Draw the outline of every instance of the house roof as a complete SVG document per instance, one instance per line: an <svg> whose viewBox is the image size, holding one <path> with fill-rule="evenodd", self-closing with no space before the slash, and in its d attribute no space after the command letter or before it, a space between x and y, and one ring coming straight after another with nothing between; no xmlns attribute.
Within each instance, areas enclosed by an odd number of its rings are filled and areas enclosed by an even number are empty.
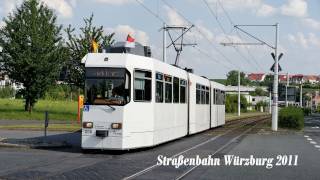
<svg viewBox="0 0 320 180"><path fill-rule="evenodd" d="M248 74L248 79L252 81L262 81L264 78L265 74L263 73L252 73Z"/></svg>
<svg viewBox="0 0 320 180"><path fill-rule="evenodd" d="M279 75L279 80L282 81L286 81L287 79L287 75ZM289 76L289 78L290 78L290 77Z"/></svg>
<svg viewBox="0 0 320 180"><path fill-rule="evenodd" d="M303 78L304 80L308 80L317 81L319 80L319 77L315 75L305 75Z"/></svg>

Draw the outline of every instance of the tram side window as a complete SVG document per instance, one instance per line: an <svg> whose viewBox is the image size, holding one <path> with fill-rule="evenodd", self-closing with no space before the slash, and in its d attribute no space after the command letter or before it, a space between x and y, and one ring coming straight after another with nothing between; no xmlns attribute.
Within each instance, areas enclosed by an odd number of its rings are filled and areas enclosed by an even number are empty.
<svg viewBox="0 0 320 180"><path fill-rule="evenodd" d="M226 92L222 91L222 96L221 94L222 98L222 105L225 105L225 93Z"/></svg>
<svg viewBox="0 0 320 180"><path fill-rule="evenodd" d="M216 99L215 101L216 93L216 89L213 89L212 92L213 92L212 97L213 97L212 100L213 98L212 104L216 104Z"/></svg>
<svg viewBox="0 0 320 180"><path fill-rule="evenodd" d="M205 86L201 86L201 104L205 104Z"/></svg>
<svg viewBox="0 0 320 180"><path fill-rule="evenodd" d="M164 76L165 80L165 102L168 103L172 103L172 77L168 75L166 75Z"/></svg>
<svg viewBox="0 0 320 180"><path fill-rule="evenodd" d="M197 84L196 85L196 104L201 104L201 85Z"/></svg>
<svg viewBox="0 0 320 180"><path fill-rule="evenodd" d="M151 80L151 76L152 76L150 71L136 70L135 69L134 78L134 100L137 101L151 101L151 85L152 81Z"/></svg>
<svg viewBox="0 0 320 180"><path fill-rule="evenodd" d="M175 103L179 103L179 78L175 77L173 79L173 102Z"/></svg>
<svg viewBox="0 0 320 180"><path fill-rule="evenodd" d="M206 104L210 104L210 100L209 87L206 87L206 93L205 91L206 95L206 101L205 99Z"/></svg>
<svg viewBox="0 0 320 180"><path fill-rule="evenodd" d="M215 89L215 104L218 105L218 100L219 94L217 89Z"/></svg>
<svg viewBox="0 0 320 180"><path fill-rule="evenodd" d="M164 88L163 75L162 73L156 73L156 102L161 103L163 102L163 92Z"/></svg>
<svg viewBox="0 0 320 180"><path fill-rule="evenodd" d="M180 103L186 103L186 80L180 80Z"/></svg>

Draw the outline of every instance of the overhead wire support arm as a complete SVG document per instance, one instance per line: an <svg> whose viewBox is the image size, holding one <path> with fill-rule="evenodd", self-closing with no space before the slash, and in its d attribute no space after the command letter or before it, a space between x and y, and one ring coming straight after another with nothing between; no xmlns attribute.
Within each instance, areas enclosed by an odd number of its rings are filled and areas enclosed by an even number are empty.
<svg viewBox="0 0 320 180"><path fill-rule="evenodd" d="M227 43L221 42L223 43L219 43L224 46L241 45L264 45L264 43L234 43L236 42Z"/></svg>
<svg viewBox="0 0 320 180"><path fill-rule="evenodd" d="M175 45L173 44L181 38L183 38L184 34L185 34L189 31L195 26L193 25L192 24L189 28L183 27L168 26L165 28L170 29L174 29L172 28L178 29L176 28L181 29L183 28L184 32L173 41L171 41L173 42L166 47L167 48L168 48L172 45Z"/></svg>
<svg viewBox="0 0 320 180"><path fill-rule="evenodd" d="M264 45L266 45L271 48L274 49L275 49L275 47L271 45L270 45L264 41L257 37L251 34L239 27L240 26L256 26L254 25L234 25L235 29L236 28L250 37L260 42ZM259 26L274 26L272 25L256 25Z"/></svg>

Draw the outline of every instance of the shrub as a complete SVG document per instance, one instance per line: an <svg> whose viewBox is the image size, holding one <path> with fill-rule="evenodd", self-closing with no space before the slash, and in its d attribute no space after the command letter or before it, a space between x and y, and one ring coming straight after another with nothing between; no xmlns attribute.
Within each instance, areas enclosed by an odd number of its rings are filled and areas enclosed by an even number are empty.
<svg viewBox="0 0 320 180"><path fill-rule="evenodd" d="M12 87L8 86L4 86L6 87L0 88L0 98L14 98L15 96L15 91Z"/></svg>
<svg viewBox="0 0 320 180"><path fill-rule="evenodd" d="M279 125L280 127L296 129L302 129L304 126L304 114L302 108L292 107L281 108L279 115Z"/></svg>
<svg viewBox="0 0 320 180"><path fill-rule="evenodd" d="M50 87L43 98L46 100L77 100L77 97L79 93L78 89L73 89L71 86L67 85L62 84L58 85L54 85ZM82 92L84 91L80 91L80 94L84 93Z"/></svg>
<svg viewBox="0 0 320 180"><path fill-rule="evenodd" d="M304 116L309 116L311 113L311 108L303 108Z"/></svg>
<svg viewBox="0 0 320 180"><path fill-rule="evenodd" d="M235 94L227 94L226 97L226 102L225 106L227 114L228 113L233 113L237 112L238 106L238 96ZM241 112L247 112L247 108L249 105L246 99L243 95L240 96L241 106Z"/></svg>

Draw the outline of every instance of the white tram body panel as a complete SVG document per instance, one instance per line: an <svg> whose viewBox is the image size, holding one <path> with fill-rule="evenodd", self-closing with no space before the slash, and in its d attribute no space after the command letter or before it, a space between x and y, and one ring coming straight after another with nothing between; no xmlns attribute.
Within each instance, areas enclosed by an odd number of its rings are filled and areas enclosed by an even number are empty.
<svg viewBox="0 0 320 180"><path fill-rule="evenodd" d="M224 104L216 105L211 103L214 99L212 93L214 88L224 91L224 86L218 83L211 82L207 79L190 73L177 67L162 62L152 58L126 53L89 53L81 60L85 63L86 71L86 102L84 108L82 120L83 124L82 133L82 149L101 149L120 150L154 146L166 142L191 134L203 131L224 124ZM110 98L114 96L126 103L119 103L120 100ZM196 95L200 87L199 93L203 93L197 99ZM152 94L147 94L148 90ZM200 102L197 102L201 96Z"/></svg>
<svg viewBox="0 0 320 180"><path fill-rule="evenodd" d="M210 104L204 102L207 100L205 99L202 93L205 93L205 89L209 87L210 87L210 81L207 79L193 74L189 74L189 79L190 99L189 97L190 103L190 107L189 111L190 115L189 124L189 134L192 134L206 130L210 128ZM200 94L200 99L199 97Z"/></svg>
<svg viewBox="0 0 320 180"><path fill-rule="evenodd" d="M211 82L211 105L211 128L221 126L225 124L225 95L224 90L225 92L225 86L219 83L212 81Z"/></svg>

